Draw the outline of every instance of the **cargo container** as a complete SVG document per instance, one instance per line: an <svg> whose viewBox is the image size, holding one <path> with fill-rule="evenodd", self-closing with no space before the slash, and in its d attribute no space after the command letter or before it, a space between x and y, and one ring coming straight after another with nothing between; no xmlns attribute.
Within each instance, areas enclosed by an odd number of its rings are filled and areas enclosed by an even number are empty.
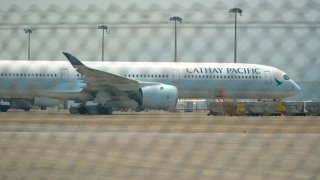
<svg viewBox="0 0 320 180"><path fill-rule="evenodd" d="M304 102L284 102L286 108L284 114L288 116L306 116L307 114L305 110Z"/></svg>
<svg viewBox="0 0 320 180"><path fill-rule="evenodd" d="M260 101L258 102L214 102L208 103L208 108L209 112L208 115L226 115L233 116L237 115L260 116L279 116L283 115L292 116L320 115L320 102L293 102L271 101Z"/></svg>
<svg viewBox="0 0 320 180"><path fill-rule="evenodd" d="M266 101L261 103L265 104L264 105L263 108L264 106L264 111L263 115L274 116L281 116L284 111L285 111L285 107L283 103L284 102L274 101Z"/></svg>
<svg viewBox="0 0 320 180"><path fill-rule="evenodd" d="M237 111L237 103L235 102L212 102L208 103L208 111L209 109L208 115L214 115L216 116L221 115L227 115L232 116L239 115Z"/></svg>
<svg viewBox="0 0 320 180"><path fill-rule="evenodd" d="M247 102L247 115L252 116L260 116L264 115L265 104L262 102Z"/></svg>
<svg viewBox="0 0 320 180"><path fill-rule="evenodd" d="M251 116L281 116L281 115L285 108L282 104L282 102L272 101L261 101L257 102L247 102L246 105L246 113L244 114Z"/></svg>
<svg viewBox="0 0 320 180"><path fill-rule="evenodd" d="M238 102L236 103L237 109L237 114L240 115L246 115L247 111L247 104L244 102Z"/></svg>
<svg viewBox="0 0 320 180"><path fill-rule="evenodd" d="M306 102L306 107L307 113L308 115L312 115L319 116L320 114L320 102Z"/></svg>

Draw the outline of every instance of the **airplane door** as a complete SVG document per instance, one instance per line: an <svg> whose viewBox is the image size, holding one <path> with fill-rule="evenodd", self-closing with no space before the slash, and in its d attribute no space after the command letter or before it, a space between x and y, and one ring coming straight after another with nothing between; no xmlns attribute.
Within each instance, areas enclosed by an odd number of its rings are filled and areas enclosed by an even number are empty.
<svg viewBox="0 0 320 180"><path fill-rule="evenodd" d="M173 77L172 81L173 79L173 83L179 83L180 81L180 75L179 70L172 70L172 75Z"/></svg>
<svg viewBox="0 0 320 180"><path fill-rule="evenodd" d="M68 69L66 68L62 69L61 70L61 80L69 80L69 76Z"/></svg>
<svg viewBox="0 0 320 180"><path fill-rule="evenodd" d="M270 71L264 71L265 75L265 83L268 84L272 84L271 73Z"/></svg>

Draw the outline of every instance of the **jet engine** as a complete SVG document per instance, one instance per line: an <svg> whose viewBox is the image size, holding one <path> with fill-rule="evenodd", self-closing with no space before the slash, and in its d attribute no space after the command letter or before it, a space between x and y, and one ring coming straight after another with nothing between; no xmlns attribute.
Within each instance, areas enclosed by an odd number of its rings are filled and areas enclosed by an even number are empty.
<svg viewBox="0 0 320 180"><path fill-rule="evenodd" d="M139 106L143 108L154 109L166 109L175 108L178 98L178 91L176 87L171 85L159 84L160 85L147 86L140 88L138 94L136 94L135 98L132 98L137 101Z"/></svg>

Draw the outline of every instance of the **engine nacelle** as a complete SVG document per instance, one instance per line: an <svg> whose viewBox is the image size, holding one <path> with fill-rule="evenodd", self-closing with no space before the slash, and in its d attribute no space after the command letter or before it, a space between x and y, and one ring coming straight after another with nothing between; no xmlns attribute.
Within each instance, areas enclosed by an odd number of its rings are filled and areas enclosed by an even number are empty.
<svg viewBox="0 0 320 180"><path fill-rule="evenodd" d="M178 91L176 87L171 85L161 84L160 85L156 85L143 87L139 89L139 97L137 101L140 106L144 108L153 109L166 109L175 108L177 103L178 97Z"/></svg>

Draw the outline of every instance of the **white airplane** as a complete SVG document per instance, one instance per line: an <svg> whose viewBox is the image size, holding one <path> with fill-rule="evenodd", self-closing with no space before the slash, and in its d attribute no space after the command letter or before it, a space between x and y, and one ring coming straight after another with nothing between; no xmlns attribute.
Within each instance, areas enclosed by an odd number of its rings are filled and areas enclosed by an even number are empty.
<svg viewBox="0 0 320 180"><path fill-rule="evenodd" d="M16 98L26 99L45 98L73 100L81 104L77 107L72 107L69 112L84 114L88 113L88 107L84 104L90 100L97 104L95 110L100 114L111 114L114 109L141 107L151 109L166 109L175 108L178 98L210 99L214 98L243 99L280 99L297 94L301 89L286 73L279 69L264 65L235 63L215 63L151 62L82 62L70 54L63 53L69 61L16 61L4 60L0 61L0 99L9 99Z"/></svg>

